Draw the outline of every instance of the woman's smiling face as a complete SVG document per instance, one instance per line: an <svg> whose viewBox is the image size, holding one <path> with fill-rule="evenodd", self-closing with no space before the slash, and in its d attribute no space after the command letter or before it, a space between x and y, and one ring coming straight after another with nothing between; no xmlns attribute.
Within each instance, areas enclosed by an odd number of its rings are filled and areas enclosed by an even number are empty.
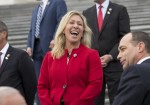
<svg viewBox="0 0 150 105"><path fill-rule="evenodd" d="M66 40L66 45L67 43L70 44L79 44L82 37L83 37L84 27L83 21L81 17L78 15L72 15L69 20L65 28L63 33L65 34Z"/></svg>

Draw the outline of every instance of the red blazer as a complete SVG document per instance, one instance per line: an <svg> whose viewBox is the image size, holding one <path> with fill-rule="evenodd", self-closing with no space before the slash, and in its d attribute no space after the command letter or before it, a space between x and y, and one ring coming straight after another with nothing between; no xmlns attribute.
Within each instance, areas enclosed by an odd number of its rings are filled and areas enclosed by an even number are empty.
<svg viewBox="0 0 150 105"><path fill-rule="evenodd" d="M60 105L61 98L63 97L63 98L65 105L94 105L94 100L96 96L100 94L102 88L102 84L103 78L102 69L99 56L97 51L92 49L90 49L82 45L77 49L73 49L72 53L70 57L69 63L67 65L67 50L65 50L65 54L59 59L53 59L50 52L47 53L43 61L41 68L41 70L38 82L38 94L42 105Z"/></svg>

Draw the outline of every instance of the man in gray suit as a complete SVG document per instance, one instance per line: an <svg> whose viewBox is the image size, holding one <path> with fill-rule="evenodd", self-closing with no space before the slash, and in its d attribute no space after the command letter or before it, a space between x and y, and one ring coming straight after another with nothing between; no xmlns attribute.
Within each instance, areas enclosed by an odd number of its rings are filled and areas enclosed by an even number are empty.
<svg viewBox="0 0 150 105"><path fill-rule="evenodd" d="M148 34L143 32L133 32L129 33L122 38L119 45L119 53L118 58L120 61L122 65L124 70L122 74L119 86L117 93L117 95L112 105L150 105L150 38Z"/></svg>

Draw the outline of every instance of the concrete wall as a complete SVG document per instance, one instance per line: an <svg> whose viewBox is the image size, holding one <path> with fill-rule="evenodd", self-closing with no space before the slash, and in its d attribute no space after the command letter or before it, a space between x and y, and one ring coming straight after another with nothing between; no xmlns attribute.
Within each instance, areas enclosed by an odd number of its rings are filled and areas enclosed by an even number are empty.
<svg viewBox="0 0 150 105"><path fill-rule="evenodd" d="M0 5L8 5L19 4L23 4L32 2L36 2L38 0L0 0Z"/></svg>

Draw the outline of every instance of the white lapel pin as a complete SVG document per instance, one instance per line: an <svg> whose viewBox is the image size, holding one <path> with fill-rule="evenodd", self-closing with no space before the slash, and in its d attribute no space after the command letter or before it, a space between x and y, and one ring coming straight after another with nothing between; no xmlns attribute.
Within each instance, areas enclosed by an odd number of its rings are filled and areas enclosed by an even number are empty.
<svg viewBox="0 0 150 105"><path fill-rule="evenodd" d="M73 54L73 57L77 57L77 54Z"/></svg>
<svg viewBox="0 0 150 105"><path fill-rule="evenodd" d="M107 13L108 14L110 14L109 10Z"/></svg>
<svg viewBox="0 0 150 105"><path fill-rule="evenodd" d="M109 11L112 11L112 8L109 8Z"/></svg>
<svg viewBox="0 0 150 105"><path fill-rule="evenodd" d="M5 58L7 61L10 56L10 54L7 54Z"/></svg>

